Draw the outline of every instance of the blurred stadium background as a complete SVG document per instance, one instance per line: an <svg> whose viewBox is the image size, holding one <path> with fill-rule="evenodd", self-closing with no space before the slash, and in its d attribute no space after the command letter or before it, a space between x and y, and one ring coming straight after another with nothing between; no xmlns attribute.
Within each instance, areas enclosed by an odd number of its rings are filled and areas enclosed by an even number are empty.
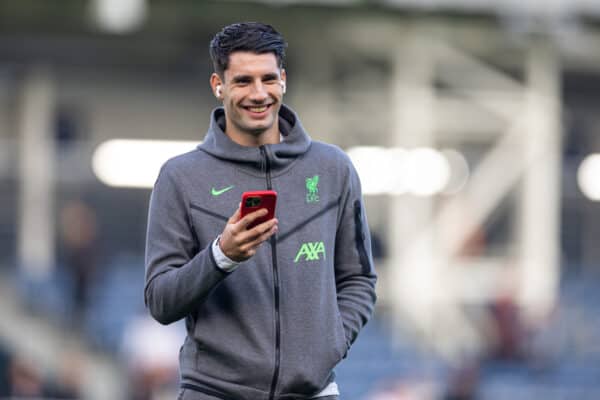
<svg viewBox="0 0 600 400"><path fill-rule="evenodd" d="M177 352L183 333L182 325L163 327L149 320L143 306L143 258L147 204L158 165L168 156L192 148L203 138L211 109L217 105L209 90L208 41L219 28L233 21L256 20L273 24L289 40L287 103L296 109L313 138L333 142L349 152L363 180L379 277L377 313L337 372L343 400L524 399L600 399L600 204L600 114L600 2L581 0L333 0L323 1L1 0L0 11L0 397L108 399L175 399L177 380Z"/></svg>

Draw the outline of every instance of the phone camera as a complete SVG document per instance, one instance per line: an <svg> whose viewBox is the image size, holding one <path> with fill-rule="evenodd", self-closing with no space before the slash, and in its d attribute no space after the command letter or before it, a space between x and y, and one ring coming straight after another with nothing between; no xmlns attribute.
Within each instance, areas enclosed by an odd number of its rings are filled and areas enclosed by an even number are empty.
<svg viewBox="0 0 600 400"><path fill-rule="evenodd" d="M257 207L261 202L261 198L259 197L248 197L245 202L245 206L248 207Z"/></svg>

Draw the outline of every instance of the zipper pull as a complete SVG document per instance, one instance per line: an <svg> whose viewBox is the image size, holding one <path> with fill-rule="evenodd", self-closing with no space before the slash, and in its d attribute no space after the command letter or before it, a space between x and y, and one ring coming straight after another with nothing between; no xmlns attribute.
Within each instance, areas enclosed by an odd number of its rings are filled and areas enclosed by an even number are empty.
<svg viewBox="0 0 600 400"><path fill-rule="evenodd" d="M264 145L260 145L259 148L261 154L260 165L260 169L262 173L266 172L266 156L267 158L265 147L264 149Z"/></svg>

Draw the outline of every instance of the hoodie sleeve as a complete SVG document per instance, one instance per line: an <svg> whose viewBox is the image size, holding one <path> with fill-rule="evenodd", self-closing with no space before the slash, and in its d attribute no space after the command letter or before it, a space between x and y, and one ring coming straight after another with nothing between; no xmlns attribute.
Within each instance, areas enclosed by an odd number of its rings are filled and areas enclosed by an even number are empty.
<svg viewBox="0 0 600 400"><path fill-rule="evenodd" d="M210 244L200 250L189 216L189 209L182 182L177 176L174 169L168 163L162 168L151 195L148 218L145 262L146 266L144 295L145 303L153 317L162 324L169 324L185 317L193 311L207 296L228 274L217 267Z"/></svg>
<svg viewBox="0 0 600 400"><path fill-rule="evenodd" d="M360 330L366 323L372 314L376 300L375 286L377 278L374 268L371 253L370 236L367 223L358 175L348 159L349 176L342 200L341 217L336 236L335 265L337 296L338 305L345 330L348 347L354 342Z"/></svg>

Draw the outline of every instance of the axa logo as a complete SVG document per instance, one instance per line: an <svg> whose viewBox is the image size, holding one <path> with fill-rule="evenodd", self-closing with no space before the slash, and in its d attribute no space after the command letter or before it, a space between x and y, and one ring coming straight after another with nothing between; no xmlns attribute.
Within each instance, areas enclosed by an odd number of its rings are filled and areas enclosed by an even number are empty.
<svg viewBox="0 0 600 400"><path fill-rule="evenodd" d="M303 258L304 261L311 261L320 260L325 258L326 253L324 244L321 240L317 242L311 242L303 243L298 252L294 260L295 264Z"/></svg>

